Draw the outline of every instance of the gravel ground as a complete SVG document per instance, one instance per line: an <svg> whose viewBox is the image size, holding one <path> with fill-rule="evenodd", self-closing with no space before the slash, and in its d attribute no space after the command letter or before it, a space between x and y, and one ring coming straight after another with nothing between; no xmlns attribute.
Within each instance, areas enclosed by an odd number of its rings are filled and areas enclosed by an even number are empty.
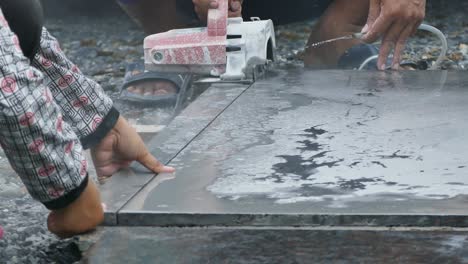
<svg viewBox="0 0 468 264"><path fill-rule="evenodd" d="M48 29L62 41L62 47L73 61L75 61L86 74L93 76L113 98L117 97L117 89L123 78L126 62L138 59L141 55L141 41L145 35L127 18L121 14L119 16L94 18L80 17L70 17L62 19L48 19ZM72 239L60 241L47 232L45 224L47 212L42 206L31 200L15 174L11 172L6 160L0 150L0 226L3 226L4 234L0 241L0 263L72 263L80 259L80 253L76 245L76 239ZM429 7L427 22L440 28L448 36L450 49L447 57L442 64L442 69L455 69L464 70L468 68L468 18L464 11L468 9L468 3L463 1L453 4L442 2ZM280 27L277 27L278 43L278 53L280 63L301 63L300 55L307 38L312 22L304 22ZM420 33L409 43L406 58L415 61L425 59L431 62L437 57L439 44L437 40L429 35ZM121 103L121 107L128 107Z"/></svg>

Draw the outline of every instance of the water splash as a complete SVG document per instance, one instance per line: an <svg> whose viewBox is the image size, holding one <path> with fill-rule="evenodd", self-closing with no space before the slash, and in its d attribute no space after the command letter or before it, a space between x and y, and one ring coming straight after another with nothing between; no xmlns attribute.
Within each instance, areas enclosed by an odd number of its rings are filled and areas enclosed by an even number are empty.
<svg viewBox="0 0 468 264"><path fill-rule="evenodd" d="M323 45L326 44L342 40L346 40L353 39L356 37L353 35L348 35L340 37L339 37L327 40L314 43L311 44L306 46L305 49L311 48L315 48Z"/></svg>

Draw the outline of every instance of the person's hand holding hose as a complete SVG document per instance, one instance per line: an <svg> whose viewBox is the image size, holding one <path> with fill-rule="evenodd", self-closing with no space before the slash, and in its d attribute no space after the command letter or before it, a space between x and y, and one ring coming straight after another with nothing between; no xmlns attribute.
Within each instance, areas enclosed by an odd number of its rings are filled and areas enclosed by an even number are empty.
<svg viewBox="0 0 468 264"><path fill-rule="evenodd" d="M401 54L405 47L408 38L415 33L418 27L422 22L425 16L426 0L370 0L369 14L367 22L362 31L365 34L363 38L366 42L374 42L381 37L382 43L378 60L378 68L383 71L386 67L386 61L392 49L394 49L394 55L392 63L392 69L399 69L401 58Z"/></svg>

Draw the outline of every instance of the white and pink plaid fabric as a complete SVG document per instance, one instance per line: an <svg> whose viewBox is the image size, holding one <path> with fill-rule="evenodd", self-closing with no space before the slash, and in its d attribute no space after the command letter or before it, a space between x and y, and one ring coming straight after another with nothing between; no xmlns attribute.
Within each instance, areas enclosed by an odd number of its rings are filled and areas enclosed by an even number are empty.
<svg viewBox="0 0 468 264"><path fill-rule="evenodd" d="M89 147L96 142L95 135L99 131L101 139L115 123L119 114L113 107L113 103L97 83L84 76L77 67L69 61L61 50L58 42L44 29L42 35L41 46L33 61L25 57L21 50L17 36L12 32L0 9L0 143L13 168L21 178L31 195L51 209L57 209L65 206L79 196L87 181L87 164L83 151L83 146Z"/></svg>

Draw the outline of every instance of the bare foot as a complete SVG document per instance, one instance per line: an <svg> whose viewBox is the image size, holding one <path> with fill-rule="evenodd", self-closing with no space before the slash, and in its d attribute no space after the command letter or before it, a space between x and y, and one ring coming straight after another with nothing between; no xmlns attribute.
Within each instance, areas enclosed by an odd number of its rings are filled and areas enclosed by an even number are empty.
<svg viewBox="0 0 468 264"><path fill-rule="evenodd" d="M93 181L89 180L87 186L81 195L72 203L63 209L52 211L50 213L47 220L47 224L49 231L61 238L67 238L93 230L98 225L104 220L104 213L97 187Z"/></svg>

